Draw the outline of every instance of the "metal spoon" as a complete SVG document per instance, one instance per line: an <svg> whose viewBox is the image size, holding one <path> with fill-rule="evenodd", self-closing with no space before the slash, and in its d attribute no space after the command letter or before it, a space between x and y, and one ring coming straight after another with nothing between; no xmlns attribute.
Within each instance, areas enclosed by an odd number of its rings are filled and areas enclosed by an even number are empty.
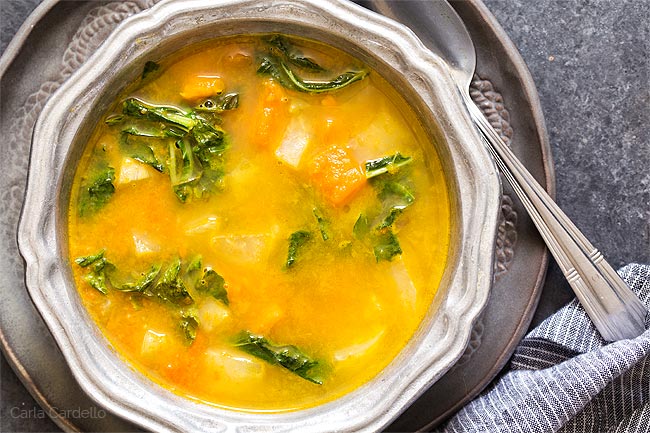
<svg viewBox="0 0 650 433"><path fill-rule="evenodd" d="M476 55L474 45L464 24L453 8L444 0L419 0L403 1L370 0L360 2L366 7L398 21L405 21L408 17L409 27L416 32L424 44L446 62L471 118L482 136L497 165L516 193L534 222L547 245L587 313L604 339L612 341L637 337L645 331L644 323L648 311L638 298L605 260L602 255L587 239L563 212L511 151L471 99L469 90L476 65Z"/></svg>

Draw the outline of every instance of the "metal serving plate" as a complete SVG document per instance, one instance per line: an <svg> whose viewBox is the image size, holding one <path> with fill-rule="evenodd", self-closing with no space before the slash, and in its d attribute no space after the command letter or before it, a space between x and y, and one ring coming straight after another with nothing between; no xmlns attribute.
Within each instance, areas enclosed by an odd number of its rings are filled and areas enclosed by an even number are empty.
<svg viewBox="0 0 650 433"><path fill-rule="evenodd" d="M15 227L22 199L31 131L36 117L49 96L94 50L123 18L152 5L149 1L112 2L47 0L32 16L2 58L2 127L9 135L2 145L8 157L0 161L3 173L0 182L2 197L0 248L2 272L0 278L0 338L7 358L32 394L61 427L67 430L104 431L128 431L136 428L118 417L97 411L94 403L78 387L24 289L22 266L15 247ZM546 266L545 250L518 203L506 191L502 208L502 220L496 247L496 282L487 308L474 329L468 350L457 366L444 376L388 429L397 431L410 431L434 425L457 407L480 391L503 366L531 319L539 295ZM460 1L452 3L468 25L477 46L479 61L473 96L490 115L523 161L549 189L553 189L553 173L545 130L534 86L519 55L493 18L479 1Z"/></svg>

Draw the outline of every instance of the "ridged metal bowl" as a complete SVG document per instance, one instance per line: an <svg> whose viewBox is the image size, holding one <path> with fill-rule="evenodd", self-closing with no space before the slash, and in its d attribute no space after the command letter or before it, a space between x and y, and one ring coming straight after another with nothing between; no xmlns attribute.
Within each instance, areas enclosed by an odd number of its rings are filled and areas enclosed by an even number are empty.
<svg viewBox="0 0 650 433"><path fill-rule="evenodd" d="M27 190L18 233L20 251L26 261L26 282L30 294L82 388L108 410L147 429L159 432L285 431L316 432L347 431L376 431L387 425L455 363L467 345L473 323L486 304L492 280L493 251L500 197L500 184L496 169L466 114L445 66L406 27L344 0L168 0L125 21L75 74L53 95L41 113L34 132ZM193 43L222 36L271 32L291 34L326 42L357 57L384 76L409 101L442 160L452 199L452 233L448 264L438 294L421 326L401 353L374 380L336 400L310 409L281 413L248 413L226 410L181 397L157 385L128 365L106 340L85 309L73 281L67 251L67 212L73 175L84 146L95 125L126 84L135 80L148 59L161 57Z"/></svg>

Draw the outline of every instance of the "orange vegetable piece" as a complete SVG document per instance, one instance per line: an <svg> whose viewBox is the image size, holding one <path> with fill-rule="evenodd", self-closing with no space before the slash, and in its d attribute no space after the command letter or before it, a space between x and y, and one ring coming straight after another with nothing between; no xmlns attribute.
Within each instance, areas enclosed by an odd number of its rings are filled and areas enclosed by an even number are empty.
<svg viewBox="0 0 650 433"><path fill-rule="evenodd" d="M289 111L289 99L284 88L273 80L267 80L263 82L263 87L258 100L258 105L255 116L258 120L255 131L253 141L258 147L267 148L276 148L281 139L290 120Z"/></svg>
<svg viewBox="0 0 650 433"><path fill-rule="evenodd" d="M224 91L225 85L220 76L195 75L190 77L183 85L182 91L179 93L183 98L191 101L216 95Z"/></svg>
<svg viewBox="0 0 650 433"><path fill-rule="evenodd" d="M366 178L358 163L352 154L344 147L333 146L316 155L309 164L308 170L313 184L319 188L323 195L335 205L343 205L357 191L365 184Z"/></svg>

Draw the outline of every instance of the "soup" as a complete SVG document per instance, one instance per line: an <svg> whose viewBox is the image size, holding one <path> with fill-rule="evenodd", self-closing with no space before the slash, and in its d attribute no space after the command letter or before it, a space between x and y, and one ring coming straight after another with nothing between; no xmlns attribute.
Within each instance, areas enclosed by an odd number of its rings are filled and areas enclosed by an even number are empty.
<svg viewBox="0 0 650 433"><path fill-rule="evenodd" d="M247 411L290 411L321 404L358 388L384 369L412 337L429 308L442 277L449 248L450 214L447 187L436 151L405 101L378 73L347 54L318 42L278 35L228 37L193 46L164 59L147 62L140 78L123 92L95 130L86 147L75 174L68 219L70 264L83 303L117 352L150 379L175 393L221 407Z"/></svg>

